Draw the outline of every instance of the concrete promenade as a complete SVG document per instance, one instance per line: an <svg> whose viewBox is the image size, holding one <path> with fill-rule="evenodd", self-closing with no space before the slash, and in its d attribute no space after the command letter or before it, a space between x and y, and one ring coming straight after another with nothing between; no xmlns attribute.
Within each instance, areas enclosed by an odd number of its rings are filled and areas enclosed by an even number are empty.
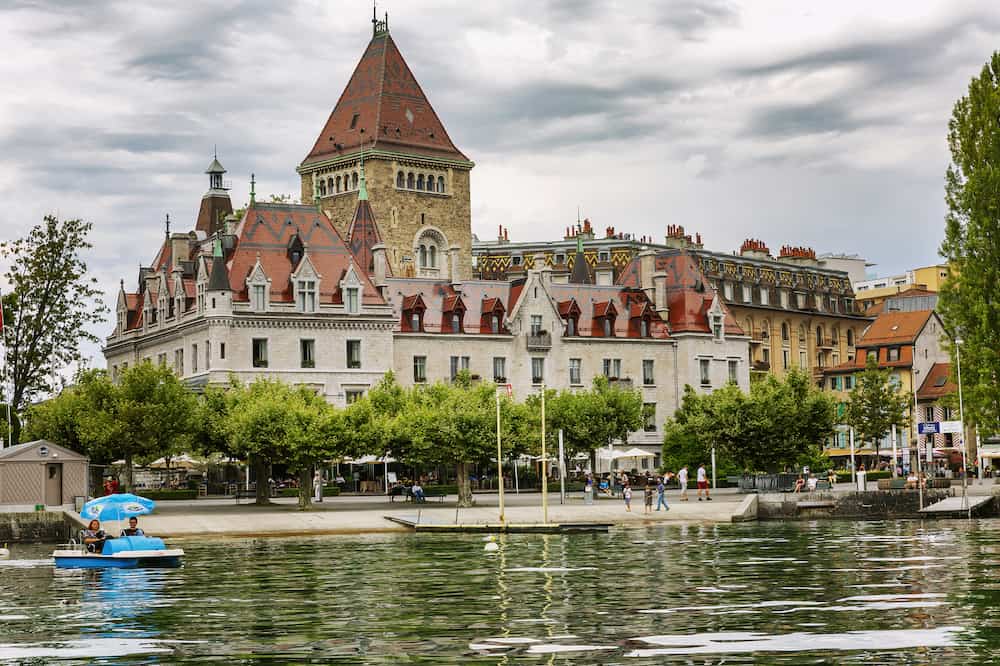
<svg viewBox="0 0 1000 666"><path fill-rule="evenodd" d="M421 523L456 523L471 524L497 523L498 518L497 495L476 493L476 507L457 509L455 496L449 496L442 502L432 499L425 503L415 504L399 500L392 502L385 496L344 496L328 498L308 511L298 511L295 498L274 498L271 506L259 507L244 499L238 506L233 499L206 499L183 501L159 501L154 515L140 517L140 524L149 534L163 537L285 535L380 532L405 532L409 529L386 520L384 516L391 515L415 520L419 511ZM549 494L549 522L602 522L616 524L641 524L645 522L685 523L729 523L740 510L744 497L730 488L713 493L713 501L697 501L694 491L689 491L690 501L681 502L677 491L667 493L670 510L644 514L642 491L634 494L631 512L626 512L622 498L600 499L590 505L585 504L580 493L567 494L567 502L560 506L558 493ZM506 520L510 523L542 523L541 495L537 493L505 493Z"/></svg>

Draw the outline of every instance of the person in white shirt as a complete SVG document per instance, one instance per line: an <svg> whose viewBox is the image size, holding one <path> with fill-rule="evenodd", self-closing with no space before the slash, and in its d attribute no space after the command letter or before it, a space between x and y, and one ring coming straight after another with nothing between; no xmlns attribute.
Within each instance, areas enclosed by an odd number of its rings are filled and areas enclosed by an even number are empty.
<svg viewBox="0 0 1000 666"><path fill-rule="evenodd" d="M680 497L680 501L688 501L687 491L688 471L686 464L678 471L677 476L678 481L681 492Z"/></svg>
<svg viewBox="0 0 1000 666"><path fill-rule="evenodd" d="M814 474L810 474L806 484L808 492L813 492L816 490L818 481Z"/></svg>
<svg viewBox="0 0 1000 666"><path fill-rule="evenodd" d="M711 501L709 485L708 486L707 474L703 463L701 464L697 471L697 491L698 501L702 501L702 492L704 491L706 500Z"/></svg>

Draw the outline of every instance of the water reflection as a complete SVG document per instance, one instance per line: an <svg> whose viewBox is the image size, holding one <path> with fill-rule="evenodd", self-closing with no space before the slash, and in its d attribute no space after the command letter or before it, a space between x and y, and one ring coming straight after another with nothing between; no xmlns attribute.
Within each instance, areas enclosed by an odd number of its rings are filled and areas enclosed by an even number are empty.
<svg viewBox="0 0 1000 666"><path fill-rule="evenodd" d="M40 550L23 549L0 569L0 660L82 663L100 656L105 663L268 663L379 664L406 662L472 664L666 663L738 661L793 664L851 659L881 663L971 663L988 661L1000 646L1000 629L993 617L1000 598L996 569L1000 547L996 521L966 522L804 523L639 528L599 534L500 536L496 552L485 552L481 536L387 535L183 543L188 556L181 570L54 571Z"/></svg>

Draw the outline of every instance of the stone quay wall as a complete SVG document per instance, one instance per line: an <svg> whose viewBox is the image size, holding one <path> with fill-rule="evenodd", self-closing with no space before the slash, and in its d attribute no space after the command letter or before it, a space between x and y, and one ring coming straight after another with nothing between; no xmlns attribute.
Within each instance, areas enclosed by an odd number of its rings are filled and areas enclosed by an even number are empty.
<svg viewBox="0 0 1000 666"><path fill-rule="evenodd" d="M73 515L60 511L40 511L36 512L0 512L0 544L13 543L65 543L84 525Z"/></svg>
<svg viewBox="0 0 1000 666"><path fill-rule="evenodd" d="M796 519L834 518L872 520L920 517L918 491L900 490L896 491L871 491L842 494L816 492L804 494L784 493L765 493L759 495L758 518L762 520L771 519ZM951 491L930 489L924 492L924 507L951 496Z"/></svg>

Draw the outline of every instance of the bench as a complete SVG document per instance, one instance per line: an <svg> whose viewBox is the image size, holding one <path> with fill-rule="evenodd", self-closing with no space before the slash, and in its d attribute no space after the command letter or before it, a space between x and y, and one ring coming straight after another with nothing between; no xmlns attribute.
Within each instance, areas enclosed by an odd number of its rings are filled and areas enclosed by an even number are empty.
<svg viewBox="0 0 1000 666"><path fill-rule="evenodd" d="M816 489L817 491L822 490L831 490L831 486L830 481L822 480L817 481Z"/></svg>

